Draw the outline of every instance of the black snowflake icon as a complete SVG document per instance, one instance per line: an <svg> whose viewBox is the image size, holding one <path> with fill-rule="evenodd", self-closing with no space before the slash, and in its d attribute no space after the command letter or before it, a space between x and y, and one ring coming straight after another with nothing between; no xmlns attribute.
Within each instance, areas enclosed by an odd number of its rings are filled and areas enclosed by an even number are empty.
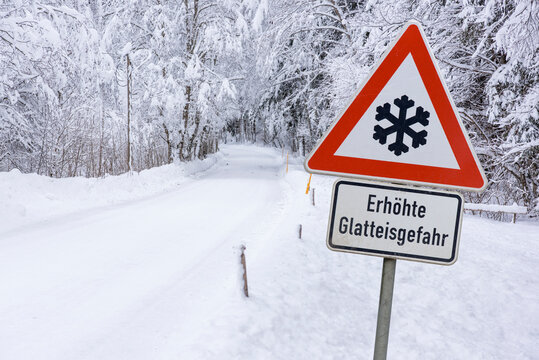
<svg viewBox="0 0 539 360"><path fill-rule="evenodd" d="M399 113L398 118L391 113L391 106L388 102L382 106L378 106L376 110L377 112L376 117L376 121L389 120L392 125L386 128L382 128L379 124L374 127L373 138L381 144L386 144L388 135L396 133L395 141L388 146L388 150L393 152L397 157L402 154L408 152L409 148L404 142L404 134L407 134L412 140L412 147L417 148L421 145L425 145L427 141L426 137L428 133L424 130L417 132L410 127L418 122L425 127L429 124L429 119L430 113L424 110L422 106L418 106L414 116L407 118L408 109L414 106L415 102L404 95L394 100L394 104L399 108Z"/></svg>

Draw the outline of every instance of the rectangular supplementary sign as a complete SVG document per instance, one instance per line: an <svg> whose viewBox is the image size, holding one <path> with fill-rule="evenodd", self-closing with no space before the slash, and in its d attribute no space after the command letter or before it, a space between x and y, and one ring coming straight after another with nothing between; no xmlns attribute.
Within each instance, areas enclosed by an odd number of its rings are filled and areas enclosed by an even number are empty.
<svg viewBox="0 0 539 360"><path fill-rule="evenodd" d="M462 216L463 202L461 195L454 192L445 192L409 187L389 185L367 182L358 182L346 180L339 180L334 184L327 239L327 245L331 250L418 261L447 265L453 264L457 258Z"/></svg>

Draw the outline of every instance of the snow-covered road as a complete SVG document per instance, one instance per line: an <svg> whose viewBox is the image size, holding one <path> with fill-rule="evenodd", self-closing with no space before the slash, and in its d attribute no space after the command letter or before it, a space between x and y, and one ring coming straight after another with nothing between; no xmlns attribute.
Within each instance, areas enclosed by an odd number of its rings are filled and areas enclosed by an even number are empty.
<svg viewBox="0 0 539 360"><path fill-rule="evenodd" d="M103 359L152 359L162 353L172 353L204 326L204 321L219 309L221 300L236 290L238 267L237 248L241 243L264 232L270 216L278 216L282 197L282 159L275 152L251 147L227 147L224 160L197 180L189 182L175 190L146 200L132 202L95 213L85 212L44 225L18 231L0 240L0 299L0 359Z"/></svg>

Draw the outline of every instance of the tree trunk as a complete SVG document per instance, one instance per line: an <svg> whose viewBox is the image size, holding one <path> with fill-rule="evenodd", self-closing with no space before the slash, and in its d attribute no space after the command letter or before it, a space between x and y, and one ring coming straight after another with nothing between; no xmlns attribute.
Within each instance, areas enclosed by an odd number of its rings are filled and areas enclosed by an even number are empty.
<svg viewBox="0 0 539 360"><path fill-rule="evenodd" d="M186 98L186 102L184 106L183 113L184 130L180 133L181 137L179 149L179 156L180 160L185 160L186 158L184 155L183 151L186 140L186 138L188 135L189 118L191 98L192 91L191 86L187 85L185 89Z"/></svg>
<svg viewBox="0 0 539 360"><path fill-rule="evenodd" d="M194 146L196 137L197 137L199 131L200 121L200 115L198 111L197 111L195 115L195 128L193 133L190 138L188 146L187 151L189 158L191 160L195 150Z"/></svg>
<svg viewBox="0 0 539 360"><path fill-rule="evenodd" d="M167 164L170 164L172 161L172 146L170 138L170 134L168 129L165 123L163 123L163 126L165 134L165 139L167 146Z"/></svg>

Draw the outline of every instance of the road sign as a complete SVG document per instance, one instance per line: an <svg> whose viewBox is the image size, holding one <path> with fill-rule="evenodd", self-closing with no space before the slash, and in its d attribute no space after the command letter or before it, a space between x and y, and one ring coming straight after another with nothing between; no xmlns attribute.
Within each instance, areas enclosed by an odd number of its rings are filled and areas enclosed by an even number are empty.
<svg viewBox="0 0 539 360"><path fill-rule="evenodd" d="M397 182L421 184L481 191L487 186L486 178L435 63L434 58L419 24L413 22L406 25L401 34L375 67L350 104L325 135L305 161L307 172L386 180Z"/></svg>
<svg viewBox="0 0 539 360"><path fill-rule="evenodd" d="M437 191L399 186L391 186L378 183L339 180L334 184L327 239L327 244L330 250L358 253L389 258L413 260L445 265L451 265L456 261L460 234L463 205L462 197L458 193Z"/></svg>

